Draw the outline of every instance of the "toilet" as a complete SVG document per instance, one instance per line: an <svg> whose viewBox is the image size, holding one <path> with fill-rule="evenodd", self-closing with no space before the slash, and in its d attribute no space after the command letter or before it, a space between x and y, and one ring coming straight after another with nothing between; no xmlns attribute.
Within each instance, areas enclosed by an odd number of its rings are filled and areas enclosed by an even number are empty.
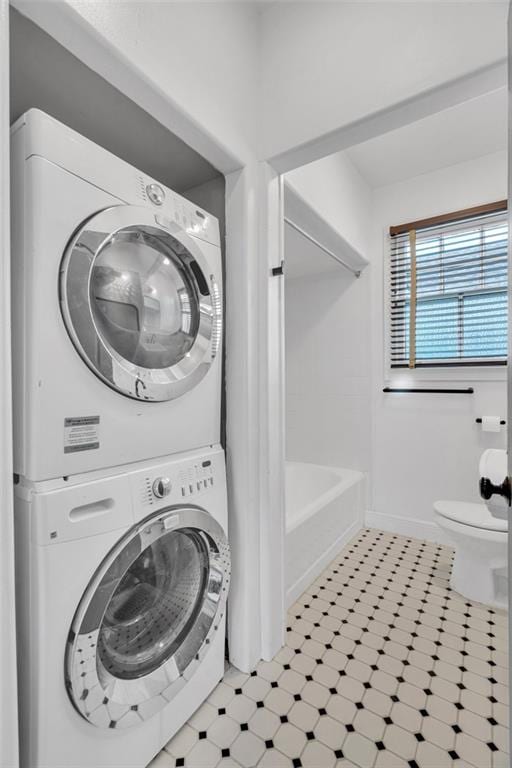
<svg viewBox="0 0 512 768"><path fill-rule="evenodd" d="M466 598L506 610L508 605L507 563L508 535L508 520L493 516L485 504L455 501L438 501L433 504L437 523L451 541L455 549L455 556L451 579L451 587Z"/></svg>

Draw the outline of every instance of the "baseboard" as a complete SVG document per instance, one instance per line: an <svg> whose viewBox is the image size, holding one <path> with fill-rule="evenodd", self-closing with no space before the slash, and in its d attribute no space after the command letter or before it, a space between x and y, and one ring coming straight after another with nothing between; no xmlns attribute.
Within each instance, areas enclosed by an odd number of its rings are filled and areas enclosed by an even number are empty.
<svg viewBox="0 0 512 768"><path fill-rule="evenodd" d="M295 601L320 574L329 564L335 557L338 552L362 529L362 521L360 515L357 520L338 538L327 549L287 591L286 596L286 607L289 608Z"/></svg>
<svg viewBox="0 0 512 768"><path fill-rule="evenodd" d="M451 546L451 543L442 529L433 522L416 520L416 519L371 511L367 511L365 515L365 524L367 527L374 528L393 533L436 543Z"/></svg>

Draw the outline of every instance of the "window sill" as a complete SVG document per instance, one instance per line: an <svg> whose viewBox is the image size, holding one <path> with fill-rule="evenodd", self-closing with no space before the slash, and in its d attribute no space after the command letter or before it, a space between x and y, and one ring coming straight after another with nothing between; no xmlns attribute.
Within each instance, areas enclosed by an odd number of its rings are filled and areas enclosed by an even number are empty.
<svg viewBox="0 0 512 768"><path fill-rule="evenodd" d="M405 369L388 369L385 374L385 385L390 386L417 386L434 382L456 382L465 383L470 381L483 382L506 382L508 366L470 366L466 367L426 368L409 370Z"/></svg>

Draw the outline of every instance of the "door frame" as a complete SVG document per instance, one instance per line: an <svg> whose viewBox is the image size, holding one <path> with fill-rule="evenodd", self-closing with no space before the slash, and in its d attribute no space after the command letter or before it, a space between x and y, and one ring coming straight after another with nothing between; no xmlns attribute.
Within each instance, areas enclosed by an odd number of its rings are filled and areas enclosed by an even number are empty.
<svg viewBox="0 0 512 768"><path fill-rule="evenodd" d="M512 196L512 72L512 0L509 3L508 26L508 170L508 188L509 260L508 279L509 277L508 296L509 308L512 304L512 208L511 204ZM512 377L510 359L512 347L512 323L509 318L508 351L507 382L507 428L508 470L508 477L512 478L512 457L511 453L512 437L511 413L512 407ZM508 544L508 575L509 609L509 690L512 689L512 666L510 662L512 655L512 613L511 609L512 583L512 537L509 529ZM512 753L512 728L509 727L509 753Z"/></svg>
<svg viewBox="0 0 512 768"><path fill-rule="evenodd" d="M10 245L9 115L9 0L0 0L0 91L2 95L0 109L0 286L1 293L0 356L2 363L0 379L0 506L2 512L2 534L0 538L0 576L2 587L0 591L0 614L2 618L0 629L0 678L2 682L0 690L0 765L4 768L18 768L18 732L15 617L13 488L12 479L12 437L11 386Z"/></svg>

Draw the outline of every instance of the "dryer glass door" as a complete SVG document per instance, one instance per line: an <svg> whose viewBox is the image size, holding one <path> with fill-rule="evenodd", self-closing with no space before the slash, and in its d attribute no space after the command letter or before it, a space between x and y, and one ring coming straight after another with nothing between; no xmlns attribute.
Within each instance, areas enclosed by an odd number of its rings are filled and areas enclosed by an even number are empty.
<svg viewBox="0 0 512 768"><path fill-rule="evenodd" d="M66 656L66 680L72 701L82 715L96 725L106 727L128 727L152 715L168 703L191 676L209 648L213 634L219 627L225 604L229 580L229 550L223 531L208 513L198 508L168 509L145 521L130 532L112 551L100 568L84 596L76 613L68 640Z"/></svg>
<svg viewBox="0 0 512 768"><path fill-rule="evenodd" d="M102 338L125 360L139 367L150 369L164 369L177 365L193 347L198 332L200 312L197 285L183 261L168 254L158 237L142 229L130 228L121 231L104 245L96 257L91 272L90 298L95 321Z"/></svg>
<svg viewBox="0 0 512 768"><path fill-rule="evenodd" d="M66 251L61 270L61 307L68 331L77 349L91 369L108 384L120 392L136 399L151 400L167 400L180 396L196 385L206 374L217 352L221 332L222 312L219 283L196 243L175 223L144 208L133 206L118 206L97 214L81 228Z"/></svg>

